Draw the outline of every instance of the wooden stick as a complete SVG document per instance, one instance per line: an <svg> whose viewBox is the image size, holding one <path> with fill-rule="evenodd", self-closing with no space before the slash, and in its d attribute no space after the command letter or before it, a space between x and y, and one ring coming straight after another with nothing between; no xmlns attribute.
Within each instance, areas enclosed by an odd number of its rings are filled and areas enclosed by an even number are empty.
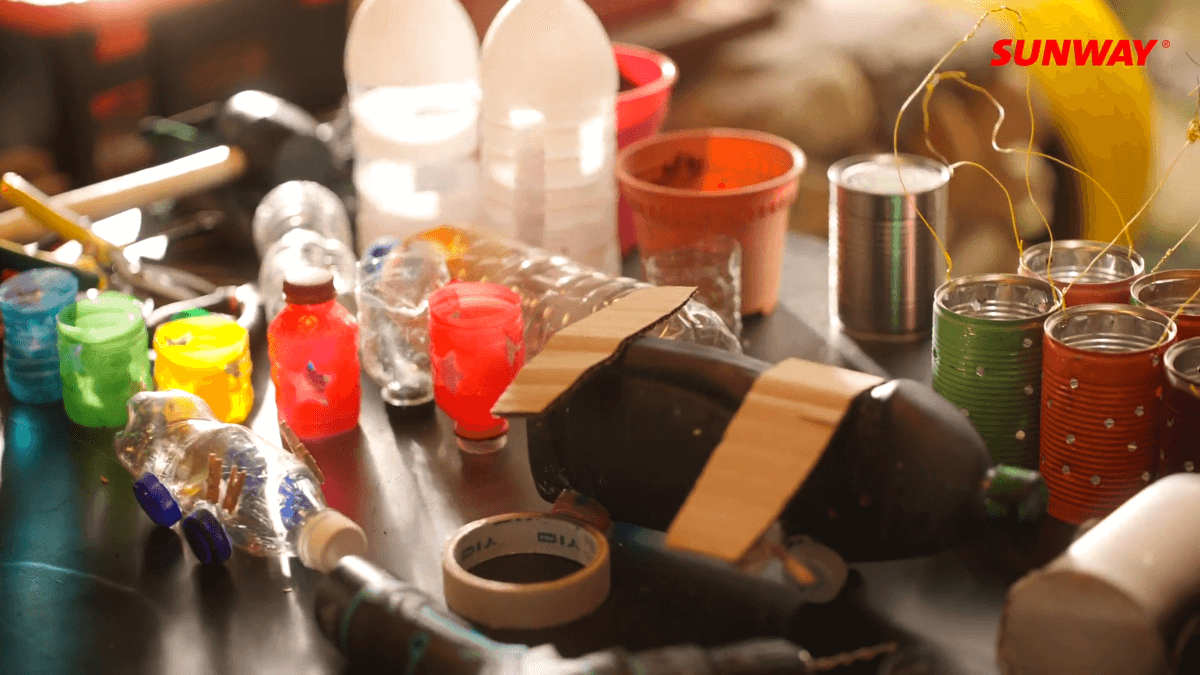
<svg viewBox="0 0 1200 675"><path fill-rule="evenodd" d="M214 504L218 501L220 492L220 484L222 476L223 461L214 453L210 453L208 459L208 473L205 500Z"/></svg>
<svg viewBox="0 0 1200 675"><path fill-rule="evenodd" d="M231 472L222 507L227 513L233 513L236 509L244 484L246 473L235 467Z"/></svg>
<svg viewBox="0 0 1200 675"><path fill-rule="evenodd" d="M129 209L144 206L160 200L176 198L204 191L236 180L246 172L247 158L239 148L228 146L220 146L163 164L66 192L50 198L51 204L69 208L91 219L104 218ZM0 213L0 237L23 244L37 241L48 232L25 213L24 209L16 208Z"/></svg>
<svg viewBox="0 0 1200 675"><path fill-rule="evenodd" d="M781 561L786 572L802 587L812 587L818 582L816 575L804 564L791 555L785 547L773 541L769 546L771 553Z"/></svg>
<svg viewBox="0 0 1200 675"><path fill-rule="evenodd" d="M299 439L294 432L286 422L280 421L279 425L281 435L285 448L301 459L317 479L320 484L325 483L325 478L321 470L314 457L308 452L306 447Z"/></svg>

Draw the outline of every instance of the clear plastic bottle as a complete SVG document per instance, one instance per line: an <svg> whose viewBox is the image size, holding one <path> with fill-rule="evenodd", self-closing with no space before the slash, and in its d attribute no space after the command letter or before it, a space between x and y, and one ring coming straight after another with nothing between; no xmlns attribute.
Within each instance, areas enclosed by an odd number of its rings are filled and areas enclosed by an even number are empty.
<svg viewBox="0 0 1200 675"><path fill-rule="evenodd" d="M114 449L117 459L135 479L134 490L139 502L150 517L159 525L170 526L179 520L183 512L190 511L200 497L207 479L208 457L188 453L188 444L204 432L223 425L206 402L192 394L177 390L139 392L132 396L127 403L128 421L125 427L114 436ZM161 484L170 500L164 498L155 482ZM149 474L154 480L143 480Z"/></svg>
<svg viewBox="0 0 1200 675"><path fill-rule="evenodd" d="M303 269L316 270L327 270L332 273L339 303L353 313L356 307L354 299L357 260L352 250L340 241L307 229L294 229L286 232L266 251L259 275L259 290L268 322L272 320L286 305L283 289L285 276L291 271Z"/></svg>
<svg viewBox="0 0 1200 675"><path fill-rule="evenodd" d="M129 423L114 441L117 458L137 478L134 489L140 505L157 524L169 526L180 519L181 513L189 513L182 528L198 558L221 559L221 536L227 536L232 546L258 556L297 555L306 566L326 572L344 555L361 555L366 546L365 533L346 516L326 506L318 479L302 460L242 426L218 422L205 402L190 394L176 390L163 392L142 392L129 401ZM226 496L233 470L244 474L241 491L231 511L223 501L206 499L210 456L221 460Z"/></svg>
<svg viewBox="0 0 1200 675"><path fill-rule="evenodd" d="M358 197L357 236L360 255L377 239L386 235L405 237L438 224L473 222L478 212L478 121L479 99L478 66L479 40L471 19L458 0L365 0L356 11L348 33L345 58L355 162L353 179Z"/></svg>
<svg viewBox="0 0 1200 675"><path fill-rule="evenodd" d="M521 296L525 329L524 341L527 361L539 352L555 332L637 290L651 286L631 278L610 276L512 239L479 230L444 227L422 233L418 238L439 245L444 252L450 273L456 280L498 283L509 287ZM741 353L741 344L718 315L705 305L692 300L650 332L654 336L691 342Z"/></svg>
<svg viewBox="0 0 1200 675"><path fill-rule="evenodd" d="M612 275L619 274L620 257L617 235L617 189L614 174L616 145L615 100L620 85L613 49L602 24L584 0L509 0L496 16L485 37L480 59L482 92L480 146L483 218L489 229L503 235L513 236Z"/></svg>
<svg viewBox="0 0 1200 675"><path fill-rule="evenodd" d="M310 181L289 181L274 188L261 200L255 211L252 222L252 232L256 251L261 259L265 259L268 249L287 232L296 229L305 229L339 241L349 249L353 245L351 225L343 202L333 191L318 183Z"/></svg>

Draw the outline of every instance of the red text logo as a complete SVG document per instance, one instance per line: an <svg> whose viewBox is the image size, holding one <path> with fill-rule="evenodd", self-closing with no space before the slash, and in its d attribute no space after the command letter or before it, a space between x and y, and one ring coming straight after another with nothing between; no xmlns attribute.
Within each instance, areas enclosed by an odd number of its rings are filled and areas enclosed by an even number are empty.
<svg viewBox="0 0 1200 675"><path fill-rule="evenodd" d="M1036 39L1029 41L1005 39L994 42L993 49L996 57L991 60L991 66L1004 66L1011 62L1019 66L1030 66L1039 63L1045 67L1052 64L1060 66L1073 65L1111 66L1115 65L1144 66L1147 58L1159 41L1123 40L1046 40ZM1163 41L1163 47L1169 46L1169 42Z"/></svg>

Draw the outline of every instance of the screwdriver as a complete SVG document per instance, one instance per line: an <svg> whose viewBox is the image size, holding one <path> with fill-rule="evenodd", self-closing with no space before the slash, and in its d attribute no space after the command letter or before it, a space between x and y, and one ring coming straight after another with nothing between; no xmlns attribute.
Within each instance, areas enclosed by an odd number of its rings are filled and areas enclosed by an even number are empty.
<svg viewBox="0 0 1200 675"><path fill-rule="evenodd" d="M430 597L360 557L344 557L319 588L316 599L318 626L350 660L382 672L405 672L414 675L481 675L486 672L516 675L816 675L871 660L898 650L895 641L818 658L788 640L773 638L751 640L711 649L691 644L634 652L615 647L573 659L561 658L551 645L532 648L495 642L477 632L460 619L439 609Z"/></svg>

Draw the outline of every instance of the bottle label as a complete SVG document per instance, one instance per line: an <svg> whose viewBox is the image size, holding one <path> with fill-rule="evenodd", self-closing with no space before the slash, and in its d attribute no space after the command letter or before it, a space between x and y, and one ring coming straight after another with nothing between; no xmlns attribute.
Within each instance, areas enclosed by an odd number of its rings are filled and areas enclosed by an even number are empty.
<svg viewBox="0 0 1200 675"><path fill-rule="evenodd" d="M308 512L314 510L314 506L294 479L290 477L284 477L280 484L279 492L280 512L281 520L286 529L290 530L297 526Z"/></svg>

